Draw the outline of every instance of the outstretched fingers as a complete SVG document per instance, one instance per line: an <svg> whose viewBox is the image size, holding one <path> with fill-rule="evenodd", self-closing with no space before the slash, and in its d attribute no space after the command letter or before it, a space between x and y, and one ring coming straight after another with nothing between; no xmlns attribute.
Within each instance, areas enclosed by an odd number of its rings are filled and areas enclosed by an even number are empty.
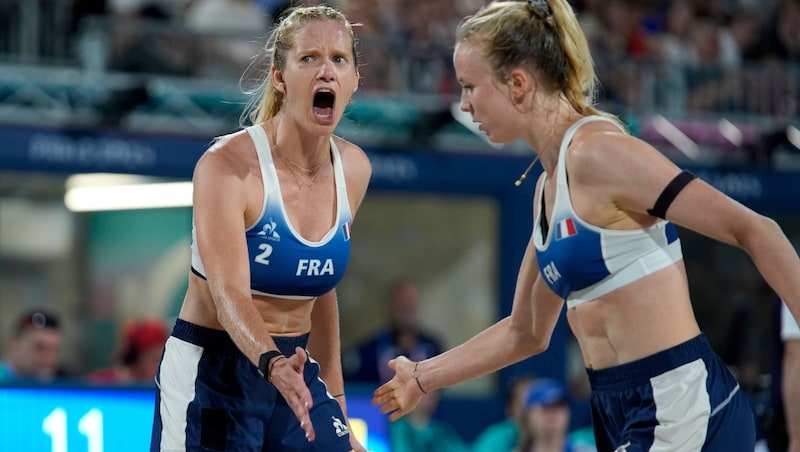
<svg viewBox="0 0 800 452"><path fill-rule="evenodd" d="M410 401L406 402L394 388L396 384L394 379L376 390L373 396L373 404L379 406L381 413L385 414L389 414L390 421L395 421L410 412L416 404Z"/></svg>
<svg viewBox="0 0 800 452"><path fill-rule="evenodd" d="M372 403L380 407L381 412L384 414L390 413L389 420L394 421L404 416L414 409L419 402L423 394L416 388L412 375L411 370L414 366L412 362L403 356L388 361L389 367L396 372L391 380L378 388L374 391Z"/></svg>
<svg viewBox="0 0 800 452"><path fill-rule="evenodd" d="M313 404L313 400L304 379L303 371L305 364L308 360L308 356L305 350L301 347L297 347L294 354L286 360L291 371L288 379L281 378L281 393L298 419L301 427L305 432L306 438L310 441L315 440L315 433L310 416L310 410ZM282 372L280 377L285 377Z"/></svg>
<svg viewBox="0 0 800 452"><path fill-rule="evenodd" d="M383 385L374 391L372 404L379 406L382 413L385 414L395 410L398 408L394 395L394 391L391 386L392 381Z"/></svg>

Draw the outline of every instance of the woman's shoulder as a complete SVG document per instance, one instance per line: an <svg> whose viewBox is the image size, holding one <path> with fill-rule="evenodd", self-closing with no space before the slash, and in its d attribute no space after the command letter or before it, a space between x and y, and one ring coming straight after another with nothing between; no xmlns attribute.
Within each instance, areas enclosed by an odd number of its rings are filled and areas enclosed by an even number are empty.
<svg viewBox="0 0 800 452"><path fill-rule="evenodd" d="M371 178L372 172L372 167L368 156L361 147L338 136L334 136L333 138L339 153L344 171L349 197L352 204L351 208L354 215L363 200Z"/></svg>
<svg viewBox="0 0 800 452"><path fill-rule="evenodd" d="M632 152L639 152L653 147L638 137L632 135L615 122L598 120L589 122L585 124L577 130L568 147L569 157L572 163L577 163L590 169L618 163L617 159L621 159L630 156Z"/></svg>
<svg viewBox="0 0 800 452"><path fill-rule="evenodd" d="M660 156L657 150L643 140L628 133L609 121L593 121L580 128L567 149L566 162L571 188L584 187L602 194L606 188L626 186L618 184L621 181L632 181L634 177L639 175Z"/></svg>
<svg viewBox="0 0 800 452"><path fill-rule="evenodd" d="M333 135L332 137L340 154L351 154L357 157L363 158L367 158L365 151L358 145L342 137L337 135Z"/></svg>
<svg viewBox="0 0 800 452"><path fill-rule="evenodd" d="M211 142L205 151L200 157L195 167L195 175L199 172L212 172L216 173L225 172L246 172L251 164L251 160L255 158L255 154L253 151L254 145L245 129L215 137Z"/></svg>
<svg viewBox="0 0 800 452"><path fill-rule="evenodd" d="M354 169L371 173L371 165L368 154L358 145L338 136L334 135L333 138L342 160L344 163L347 169L353 168Z"/></svg>
<svg viewBox="0 0 800 452"><path fill-rule="evenodd" d="M214 137L208 147L205 153L215 153L220 154L241 152L244 149L250 149L254 146L247 129L241 129L227 134Z"/></svg>

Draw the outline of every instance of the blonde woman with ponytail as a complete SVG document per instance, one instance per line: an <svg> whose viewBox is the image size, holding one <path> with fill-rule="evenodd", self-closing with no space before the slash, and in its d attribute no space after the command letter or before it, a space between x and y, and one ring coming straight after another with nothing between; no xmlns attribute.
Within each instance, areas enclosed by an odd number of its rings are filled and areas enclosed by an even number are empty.
<svg viewBox="0 0 800 452"><path fill-rule="evenodd" d="M776 222L746 208L674 164L651 145L629 134L619 120L593 107L595 75L587 43L567 0L539 0L524 2L493 2L462 21L457 30L454 64L462 90L460 105L494 143L528 142L543 167L532 202L534 226L518 274L511 314L461 345L419 363L400 356L389 363L396 376L375 391L373 400L393 421L410 412L425 393L490 373L546 350L562 309L579 344L591 385L591 401L597 449L601 451L754 451L755 425L749 404L733 375L713 351L694 317L676 224L748 252L762 276L786 302L796 320L800 315L800 259Z"/></svg>
<svg viewBox="0 0 800 452"><path fill-rule="evenodd" d="M196 164L193 179L193 222L189 284L180 313L165 349L157 376L158 392L151 451L182 451L186 450L364 452L364 448L350 432L341 366L338 308L335 289L345 272L350 252L351 223L367 189L372 170L368 158L359 146L332 135L359 81L355 38L350 24L340 12L327 6L294 8L277 24L265 49L270 59L267 76L243 117L250 121L241 130L216 139Z"/></svg>

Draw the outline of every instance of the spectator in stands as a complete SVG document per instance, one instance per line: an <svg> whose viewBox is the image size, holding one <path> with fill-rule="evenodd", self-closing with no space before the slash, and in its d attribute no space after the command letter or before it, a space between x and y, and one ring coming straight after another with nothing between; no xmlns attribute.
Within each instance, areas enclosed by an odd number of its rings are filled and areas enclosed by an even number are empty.
<svg viewBox="0 0 800 452"><path fill-rule="evenodd" d="M735 10L730 20L729 28L731 36L734 40L739 58L744 62L752 62L762 58L765 51L761 48L765 45L763 41L765 30L765 26L764 19L755 6L749 7L743 6L736 9Z"/></svg>
<svg viewBox="0 0 800 452"><path fill-rule="evenodd" d="M291 3L291 0L256 0L260 8L270 17L277 21L285 10L288 9Z"/></svg>
<svg viewBox="0 0 800 452"><path fill-rule="evenodd" d="M51 381L64 375L60 368L60 356L63 339L59 318L53 313L38 309L21 314L15 322L13 328L13 333L8 346L6 361L0 364L0 382L33 380L34 381Z"/></svg>
<svg viewBox="0 0 800 452"><path fill-rule="evenodd" d="M153 76L191 76L194 70L194 61L190 40L186 33L175 26L176 20L167 4L155 2L151 0L118 0L111 3L110 14L110 41L108 45L108 69L117 72L124 72L130 75L127 82L111 89L100 103L101 116L99 125L115 127L120 125L130 113L151 101L151 82Z"/></svg>
<svg viewBox="0 0 800 452"><path fill-rule="evenodd" d="M584 445L578 446L570 437L569 431L570 419L570 397L567 388L556 380L548 378L538 378L531 384L526 394L522 417L522 433L519 445L514 451L519 452L579 452L586 452L596 449L591 445Z"/></svg>
<svg viewBox="0 0 800 452"><path fill-rule="evenodd" d="M327 4L324 0L256 0L260 7L277 23L282 17L285 14L293 8L300 7L318 6Z"/></svg>
<svg viewBox="0 0 800 452"><path fill-rule="evenodd" d="M742 68L742 46L747 45L746 41L736 42L736 36L729 28L716 22L713 16L699 14L692 29L693 43L691 59L686 72L688 91L686 102L688 109L695 111L710 111L743 110L768 116L789 117L797 111L797 83L786 71L786 67L769 61L752 65ZM735 22L739 36L746 35L740 29L749 27L744 23ZM762 49L781 49L780 45L770 48L768 42L761 45ZM773 50L764 50L763 56L775 55Z"/></svg>
<svg viewBox="0 0 800 452"><path fill-rule="evenodd" d="M271 24L271 18L252 0L193 0L185 13L185 22L189 30L197 33L197 41L201 43L196 50L201 61L197 66L195 72L208 77L231 77L240 75L252 61L253 56L259 53L261 39L267 32Z"/></svg>
<svg viewBox="0 0 800 452"><path fill-rule="evenodd" d="M782 305L781 328L781 337L783 341L782 384L783 406L789 443L788 452L800 452L800 328L785 303Z"/></svg>
<svg viewBox="0 0 800 452"><path fill-rule="evenodd" d="M696 13L690 27L688 52L686 61L667 61L668 64L677 65L683 68L687 83L686 103L688 108L695 111L707 111L719 108L724 108L725 103L736 90L734 83L736 75L733 71L741 65L737 45L727 27L720 23L716 17L707 13Z"/></svg>
<svg viewBox="0 0 800 452"><path fill-rule="evenodd" d="M70 49L80 58L86 59L87 55L81 55L81 41L89 38L88 33L92 30L96 30L100 28L102 24L102 20L108 16L108 0L72 0L69 16L69 25L68 32ZM100 42L96 42L94 48L88 49L102 54L103 47L106 43L105 40ZM105 63L104 55L91 55L99 62ZM84 61L84 65L92 63ZM108 38L104 33L102 36Z"/></svg>
<svg viewBox="0 0 800 452"><path fill-rule="evenodd" d="M800 62L800 24L800 0L780 0L774 17L772 21L772 26L767 28L770 32L767 37L765 47L770 50L773 56L783 61L796 62Z"/></svg>
<svg viewBox="0 0 800 452"><path fill-rule="evenodd" d="M739 67L741 60L737 43L727 26L720 22L713 16L706 14L697 14L691 25L690 40L691 38L690 64L695 67L703 67L709 65L715 66L723 70L727 70Z"/></svg>
<svg viewBox="0 0 800 452"><path fill-rule="evenodd" d="M342 0L342 10L354 24L360 24L354 30L359 41L359 46L364 63L360 68L360 82L362 90L386 92L399 92L403 88L399 65L400 58L387 58L385 56L393 53L397 44L397 26L386 1L378 0Z"/></svg>
<svg viewBox="0 0 800 452"><path fill-rule="evenodd" d="M388 365L389 360L401 355L412 357L416 360L422 360L440 353L442 349L439 339L421 327L419 316L419 306L420 302L418 288L409 280L402 279L394 282L388 294L386 304L388 323L370 338L345 354L345 377L348 382L379 384L386 382L391 378L392 372Z"/></svg>
<svg viewBox="0 0 800 452"><path fill-rule="evenodd" d="M126 322L122 328L119 346L112 355L111 366L89 373L86 378L90 382L96 384L153 384L166 340L169 335L168 328L162 320L154 318L145 318Z"/></svg>
<svg viewBox="0 0 800 452"><path fill-rule="evenodd" d="M451 54L453 34L439 5L444 0L410 0L403 3L404 13L401 33L404 38L401 62L401 71L405 84L405 91L415 94L442 95L451 95L456 93L456 80L452 69Z"/></svg>
<svg viewBox="0 0 800 452"><path fill-rule="evenodd" d="M110 70L149 75L155 74L181 76L191 75L193 70L193 61L189 38L174 27L176 19L164 5L156 2L138 0L129 5L125 2L116 8L111 9L114 32L112 36L110 64Z"/></svg>
<svg viewBox="0 0 800 452"><path fill-rule="evenodd" d="M372 166L364 150L333 134L358 85L358 52L352 27L346 17L333 7L295 8L276 25L265 47L269 66L264 68L263 81L243 113L243 129L215 139L196 164L193 179L193 221L189 283L180 313L166 345L157 379L158 389L151 450L300 450L334 452L365 451L350 431L342 374L336 288L346 272L351 245L351 225L369 184Z"/></svg>
<svg viewBox="0 0 800 452"><path fill-rule="evenodd" d="M661 61L666 61L668 65L683 66L688 65L692 58L691 28L695 19L695 11L691 0L676 0L669 2L666 13L665 28L653 41L653 48L656 55Z"/></svg>
<svg viewBox="0 0 800 452"><path fill-rule="evenodd" d="M598 450L702 450L741 450L755 446L755 428L752 410L736 379L711 347L695 319L677 225L746 251L763 277L800 319L800 258L776 222L745 207L678 166L650 144L629 134L618 118L593 107L595 76L587 41L567 0L535 0L528 2L493 2L459 25L453 60L462 87L461 106L495 144L524 140L541 160L543 171L538 177L532 203L533 228L519 270L511 314L458 346L419 363L400 356L389 363L396 376L375 391L373 400L394 421L409 413L425 393L485 375L546 350L566 304L567 319L579 345L590 381L594 431Z"/></svg>
<svg viewBox="0 0 800 452"><path fill-rule="evenodd" d="M642 80L639 63L651 54L649 38L641 23L644 11L640 1L634 0L609 0L601 2L592 10L593 16L596 20L589 23L587 38L597 64L597 71L603 82L604 94L611 103L620 103L630 106L640 106L642 101Z"/></svg>
<svg viewBox="0 0 800 452"><path fill-rule="evenodd" d="M472 446L472 452L512 452L520 445L521 429L524 418L524 412L527 395L530 387L535 377L529 376L521 376L512 379L505 389L505 419L490 425L477 436Z"/></svg>

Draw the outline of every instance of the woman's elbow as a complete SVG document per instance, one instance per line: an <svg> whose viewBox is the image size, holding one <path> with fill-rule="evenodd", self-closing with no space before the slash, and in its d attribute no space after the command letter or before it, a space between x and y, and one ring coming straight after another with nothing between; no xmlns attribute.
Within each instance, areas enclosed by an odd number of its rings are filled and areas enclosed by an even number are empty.
<svg viewBox="0 0 800 452"><path fill-rule="evenodd" d="M550 335L539 334L532 330L523 332L519 332L512 343L513 347L517 354L527 357L535 355L544 352L549 347L550 341Z"/></svg>
<svg viewBox="0 0 800 452"><path fill-rule="evenodd" d="M755 213L749 222L743 223L746 227L742 228L737 235L736 244L741 248L749 251L753 247L760 246L764 238L769 238L783 236L784 234L779 224L772 218L759 214Z"/></svg>
<svg viewBox="0 0 800 452"><path fill-rule="evenodd" d="M550 336L538 335L534 335L530 343L528 350L529 355L533 355L541 353L548 349L550 344Z"/></svg>

